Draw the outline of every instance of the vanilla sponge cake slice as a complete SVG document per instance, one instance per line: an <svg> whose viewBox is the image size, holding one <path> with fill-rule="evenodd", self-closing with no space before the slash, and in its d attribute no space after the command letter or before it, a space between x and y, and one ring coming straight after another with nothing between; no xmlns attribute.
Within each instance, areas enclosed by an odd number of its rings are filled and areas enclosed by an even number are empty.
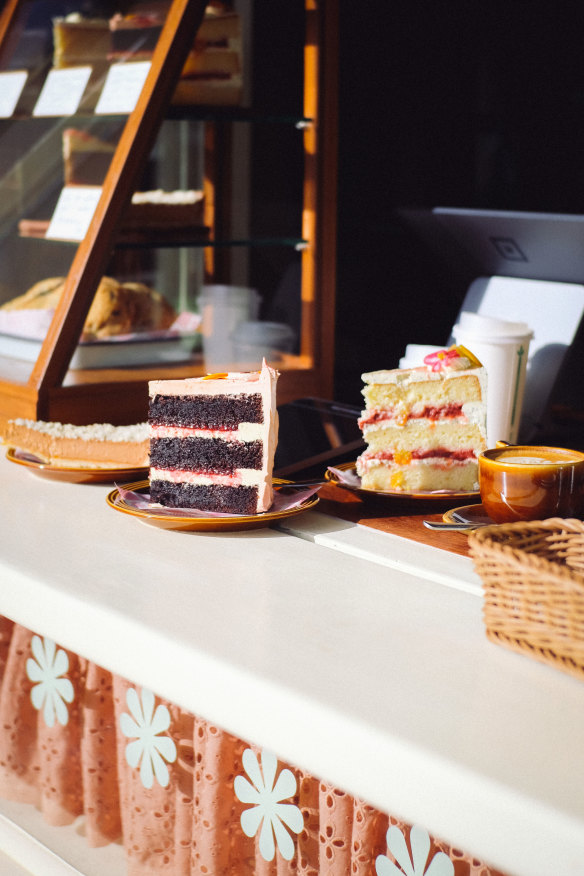
<svg viewBox="0 0 584 876"><path fill-rule="evenodd" d="M441 490L473 491L478 489L478 456L486 447L486 371L469 351L459 347L432 353L420 368L377 371L362 375L365 385L363 390L366 406L359 421L367 447L357 461L357 470L364 488L374 490L411 492Z"/></svg>
<svg viewBox="0 0 584 876"><path fill-rule="evenodd" d="M192 508L206 511L251 514L268 510L273 502L272 474L278 427L276 388L278 373L264 362L261 371L209 375L203 378L151 381L149 387L150 475L150 495L152 501L169 507Z"/></svg>

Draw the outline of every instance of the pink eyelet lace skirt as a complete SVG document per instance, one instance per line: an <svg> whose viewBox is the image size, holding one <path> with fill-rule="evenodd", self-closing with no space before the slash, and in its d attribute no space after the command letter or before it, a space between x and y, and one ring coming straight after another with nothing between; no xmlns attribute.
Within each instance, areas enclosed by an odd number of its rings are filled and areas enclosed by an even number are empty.
<svg viewBox="0 0 584 876"><path fill-rule="evenodd" d="M94 847L123 842L128 876L390 876L398 872L444 876L503 876L498 871L432 836L421 826L411 826L232 735L6 619L0 618L0 797L36 806L55 830L82 817L87 844Z"/></svg>

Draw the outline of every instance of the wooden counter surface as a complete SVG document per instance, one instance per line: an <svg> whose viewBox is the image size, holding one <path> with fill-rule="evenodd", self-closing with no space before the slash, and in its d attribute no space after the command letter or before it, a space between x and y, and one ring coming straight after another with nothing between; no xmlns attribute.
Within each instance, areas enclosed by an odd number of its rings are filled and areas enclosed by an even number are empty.
<svg viewBox="0 0 584 876"><path fill-rule="evenodd" d="M331 484L323 487L319 493L320 500L319 511L353 523L358 523L371 528L403 537L434 547L464 556L468 556L468 535L463 532L438 532L427 529L422 522L426 519L440 521L445 511L464 503L459 500L450 501L389 498L384 497L363 499L349 490Z"/></svg>

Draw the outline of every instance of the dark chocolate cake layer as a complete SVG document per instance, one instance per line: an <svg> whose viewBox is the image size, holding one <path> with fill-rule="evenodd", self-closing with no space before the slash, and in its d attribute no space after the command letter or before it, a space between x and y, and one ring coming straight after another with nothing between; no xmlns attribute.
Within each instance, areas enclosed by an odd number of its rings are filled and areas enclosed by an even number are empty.
<svg viewBox="0 0 584 876"><path fill-rule="evenodd" d="M196 396L156 396L149 401L149 422L154 425L165 425L186 426L194 428L225 429L236 429L240 423L264 423L263 415L262 398L260 394L247 395Z"/></svg>
<svg viewBox="0 0 584 876"><path fill-rule="evenodd" d="M204 511L225 512L245 514L256 514L258 488L247 486L230 487L224 486L211 486L180 484L175 484L167 481L153 480L150 485L150 496L152 501L168 507L183 508L191 508Z"/></svg>
<svg viewBox="0 0 584 876"><path fill-rule="evenodd" d="M169 470L210 471L224 473L231 473L237 469L262 469L263 445L262 441L242 442L231 442L216 438L209 439L193 437L186 438L164 438L152 439L150 445L150 467Z"/></svg>

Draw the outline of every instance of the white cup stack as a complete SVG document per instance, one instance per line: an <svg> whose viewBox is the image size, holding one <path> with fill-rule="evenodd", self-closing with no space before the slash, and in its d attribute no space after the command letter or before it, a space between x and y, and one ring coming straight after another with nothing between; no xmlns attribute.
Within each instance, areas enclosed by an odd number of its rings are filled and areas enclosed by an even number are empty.
<svg viewBox="0 0 584 876"><path fill-rule="evenodd" d="M526 323L505 321L494 317L463 311L452 331L456 345L464 346L480 360L487 372L487 441L489 447L494 447L497 441L502 440L512 443L517 442L524 393L529 345L534 334Z"/></svg>

